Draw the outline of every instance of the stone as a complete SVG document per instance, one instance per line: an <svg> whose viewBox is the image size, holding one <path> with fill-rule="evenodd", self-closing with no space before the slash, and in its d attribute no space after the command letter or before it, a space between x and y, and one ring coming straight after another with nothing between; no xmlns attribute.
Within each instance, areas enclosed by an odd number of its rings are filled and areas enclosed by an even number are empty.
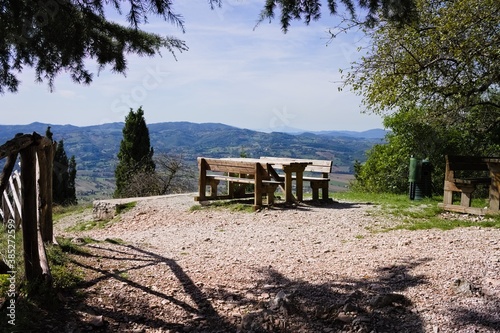
<svg viewBox="0 0 500 333"><path fill-rule="evenodd" d="M475 293L474 292L478 291L478 288L475 288L469 281L462 279L456 279L453 283L451 287L454 293L460 295L467 296L471 296Z"/></svg>
<svg viewBox="0 0 500 333"><path fill-rule="evenodd" d="M409 301L404 295L391 293L392 294L383 294L375 296L374 298L370 300L370 305L375 308L381 308L389 306L393 306L395 302L396 304L406 305L410 303Z"/></svg>
<svg viewBox="0 0 500 333"><path fill-rule="evenodd" d="M98 315L100 316L91 316L88 321L89 324L94 327L102 327L104 324L104 319L102 315Z"/></svg>

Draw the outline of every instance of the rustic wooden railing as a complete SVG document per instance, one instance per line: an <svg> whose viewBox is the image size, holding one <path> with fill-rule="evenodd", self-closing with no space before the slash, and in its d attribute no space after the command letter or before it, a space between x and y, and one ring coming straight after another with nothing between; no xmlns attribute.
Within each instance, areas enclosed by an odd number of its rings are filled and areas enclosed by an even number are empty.
<svg viewBox="0 0 500 333"><path fill-rule="evenodd" d="M7 186L11 185L12 175L18 156L20 156L20 197L16 203L20 209L21 226L23 238L24 259L26 279L31 282L38 281L51 282L50 268L47 261L44 243L53 242L52 199L52 174L54 153L56 143L49 139L34 132L30 134L19 134L4 144L0 146L0 159L6 158L6 162L0 177L0 195L4 197ZM10 212L16 213L13 206ZM6 211L3 210L5 216Z"/></svg>
<svg viewBox="0 0 500 333"><path fill-rule="evenodd" d="M20 175L18 170L14 170L9 180L9 187L6 187L3 193L3 196L0 196L0 200L1 204L0 209L0 215L4 222L5 223L10 220L15 220L16 231L20 228L21 220L21 188Z"/></svg>

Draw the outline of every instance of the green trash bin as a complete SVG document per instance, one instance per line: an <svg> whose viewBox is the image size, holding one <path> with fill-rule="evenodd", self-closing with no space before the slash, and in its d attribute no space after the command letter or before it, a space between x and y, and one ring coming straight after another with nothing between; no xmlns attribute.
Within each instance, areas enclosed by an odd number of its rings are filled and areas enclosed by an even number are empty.
<svg viewBox="0 0 500 333"><path fill-rule="evenodd" d="M412 156L411 156L410 160L409 169L409 196L410 200L412 200L416 199L416 196L417 184L420 180L420 161L416 158Z"/></svg>
<svg viewBox="0 0 500 333"><path fill-rule="evenodd" d="M410 159L409 172L409 194L410 200L420 200L424 197L431 197L432 193L432 186L431 179L432 167L428 159L420 160L412 156Z"/></svg>

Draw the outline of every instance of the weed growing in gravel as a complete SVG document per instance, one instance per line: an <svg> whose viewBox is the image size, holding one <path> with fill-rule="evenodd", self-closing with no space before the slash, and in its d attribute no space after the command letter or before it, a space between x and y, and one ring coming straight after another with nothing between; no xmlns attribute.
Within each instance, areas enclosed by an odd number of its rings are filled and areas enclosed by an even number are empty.
<svg viewBox="0 0 500 333"><path fill-rule="evenodd" d="M136 201L122 204L116 206L116 211L117 215L113 219L107 220L102 220L96 221L92 220L88 221L82 221L77 223L72 226L67 228L66 231L70 232L79 231L86 231L94 229L101 229L119 220L119 214L121 214L132 209L136 206ZM71 215L67 214L63 216Z"/></svg>
<svg viewBox="0 0 500 333"><path fill-rule="evenodd" d="M73 215L76 214L83 213L85 210L92 209L92 204L86 204L82 205L60 206L54 206L52 210L53 212L53 221L57 221L67 216Z"/></svg>
<svg viewBox="0 0 500 333"><path fill-rule="evenodd" d="M75 231L85 231L95 229L101 229L109 224L114 220L107 220L95 221L91 220L93 221L83 221L79 222L74 225L67 228L66 227L66 231L72 232Z"/></svg>
<svg viewBox="0 0 500 333"><path fill-rule="evenodd" d="M136 201L132 201L134 202L131 202L120 204L116 206L116 213L119 214L124 213L136 207L137 202Z"/></svg>
<svg viewBox="0 0 500 333"><path fill-rule="evenodd" d="M119 238L106 238L105 241L106 242L113 244L120 245L124 245L125 243L126 242Z"/></svg>
<svg viewBox="0 0 500 333"><path fill-rule="evenodd" d="M243 212L254 213L255 211L253 205L248 203L244 202L236 201L226 201L220 200L222 201L213 201L208 204L200 205L194 205L190 207L190 211L197 211L205 209L226 209L230 211L237 212Z"/></svg>

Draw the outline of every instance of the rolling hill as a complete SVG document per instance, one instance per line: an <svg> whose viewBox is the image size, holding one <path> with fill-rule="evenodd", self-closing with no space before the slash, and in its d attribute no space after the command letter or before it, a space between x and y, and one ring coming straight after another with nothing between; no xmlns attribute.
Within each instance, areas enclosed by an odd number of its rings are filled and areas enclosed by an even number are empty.
<svg viewBox="0 0 500 333"><path fill-rule="evenodd" d="M347 174L351 173L355 160L365 161L365 152L375 144L382 143L385 132L381 130L372 130L365 132L334 131L318 132L307 132L290 134L277 132L267 133L234 127L218 123L163 122L148 125L151 142L156 154L163 154L180 156L188 163L195 165L197 156L222 157L238 157L244 154L248 157L273 156L324 159L334 160L334 172ZM74 155L77 163L77 194L79 199L109 197L114 189L114 172L124 123L112 123L81 127L70 125L53 125L41 123L34 123L26 125L0 125L0 143L13 138L18 133L28 133L37 132L43 136L50 125L54 141L64 140L65 149L68 156Z"/></svg>

